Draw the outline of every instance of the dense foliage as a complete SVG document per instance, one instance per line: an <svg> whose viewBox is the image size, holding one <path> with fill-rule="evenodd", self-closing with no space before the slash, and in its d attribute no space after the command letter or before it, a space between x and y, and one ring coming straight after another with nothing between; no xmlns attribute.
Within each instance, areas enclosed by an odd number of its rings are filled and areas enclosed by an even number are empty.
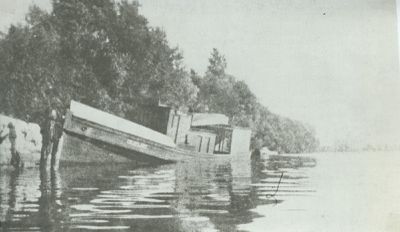
<svg viewBox="0 0 400 232"><path fill-rule="evenodd" d="M214 49L209 60L209 65L205 75L202 79L192 71L192 80L200 90L195 107L196 111L206 111L223 113L231 118L231 123L237 126L251 127L253 132L252 141L253 147L267 147L271 150L287 153L296 153L314 151L318 145L313 129L299 122L282 117L272 113L265 107L261 105L246 84L242 81L238 81L233 77L225 73L227 64L225 58L215 49Z"/></svg>
<svg viewBox="0 0 400 232"><path fill-rule="evenodd" d="M317 144L313 131L299 122L287 119L274 114L261 105L245 83L225 73L227 64L225 58L214 49L209 60L207 72L202 77L192 70L188 72L182 64L183 57L177 48L169 47L164 31L149 26L146 19L138 13L138 3L122 1L118 3L108 0L85 1L79 0L53 0L53 9L51 13L46 12L33 5L26 16L26 25L11 25L7 33L0 35L0 112L19 118L36 122L40 120L40 114L49 106L65 109L72 98L79 101L121 116L135 108L136 104L161 102L182 110L192 110L204 112L221 112L232 118L232 125L249 126L254 130L253 146L266 146L272 150L278 150L284 152L301 152L314 150Z"/></svg>

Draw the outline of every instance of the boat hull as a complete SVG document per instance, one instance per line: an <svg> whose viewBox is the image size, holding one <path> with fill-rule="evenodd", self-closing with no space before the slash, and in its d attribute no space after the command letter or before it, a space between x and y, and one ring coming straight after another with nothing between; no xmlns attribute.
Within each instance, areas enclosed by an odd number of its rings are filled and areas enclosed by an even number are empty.
<svg viewBox="0 0 400 232"><path fill-rule="evenodd" d="M198 157L205 158L213 158L214 155L204 154L189 151L175 147L171 147L130 134L125 133L120 131L97 124L75 116L68 112L66 116L66 120L64 126L64 132L62 142L60 149L60 160L61 164L66 163L124 163L131 161L151 163L161 163L182 161Z"/></svg>

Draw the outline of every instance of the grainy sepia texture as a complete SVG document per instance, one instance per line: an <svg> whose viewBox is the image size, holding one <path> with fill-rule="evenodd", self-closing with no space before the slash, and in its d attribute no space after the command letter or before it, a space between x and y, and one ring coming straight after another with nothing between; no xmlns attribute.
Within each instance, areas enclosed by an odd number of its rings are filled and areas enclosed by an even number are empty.
<svg viewBox="0 0 400 232"><path fill-rule="evenodd" d="M210 0L195 1L181 0L95 0L0 0L0 226L3 231L206 231L400 231L400 184L396 179L400 174L400 68L399 4L394 0Z"/></svg>

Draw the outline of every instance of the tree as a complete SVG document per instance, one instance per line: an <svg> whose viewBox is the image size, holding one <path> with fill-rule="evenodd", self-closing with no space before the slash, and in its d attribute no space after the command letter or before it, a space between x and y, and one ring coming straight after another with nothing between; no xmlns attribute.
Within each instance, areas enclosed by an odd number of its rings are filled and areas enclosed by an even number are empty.
<svg viewBox="0 0 400 232"><path fill-rule="evenodd" d="M197 98L198 88L196 87L188 76L186 72L180 70L179 72L171 76L167 83L162 91L161 98L162 102L173 107L182 111L188 111L189 108L192 108Z"/></svg>
<svg viewBox="0 0 400 232"><path fill-rule="evenodd" d="M225 57L219 53L219 51L215 48L213 48L213 50L209 59L209 64L207 68L206 76L220 77L224 77L225 75L225 70L227 66L227 63Z"/></svg>

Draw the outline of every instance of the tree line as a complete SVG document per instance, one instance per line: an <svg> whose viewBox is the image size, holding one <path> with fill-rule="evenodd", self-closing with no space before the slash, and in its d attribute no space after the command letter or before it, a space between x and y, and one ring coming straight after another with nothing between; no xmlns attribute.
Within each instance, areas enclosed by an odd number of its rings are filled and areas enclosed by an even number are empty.
<svg viewBox="0 0 400 232"><path fill-rule="evenodd" d="M318 144L313 129L300 122L285 118L270 112L267 108L260 104L245 82L236 80L234 76L225 73L227 62L217 49L213 49L206 72L202 75L186 68L183 64L183 55L177 47L171 47L168 43L166 35L161 29L149 26L145 17L139 14L139 6L137 2L102 0L91 1L73 0L52 0L52 12L47 12L36 6L31 6L26 16L26 23L10 26L7 32L0 34L0 112L28 121L39 122L42 118L42 112L49 106L55 107L61 110L67 108L71 99L73 99L123 117L140 104L154 104L160 102L184 111L223 113L230 117L233 125L251 127L253 131L252 142L253 147L267 146L271 150L289 153L307 152L315 150Z"/></svg>

